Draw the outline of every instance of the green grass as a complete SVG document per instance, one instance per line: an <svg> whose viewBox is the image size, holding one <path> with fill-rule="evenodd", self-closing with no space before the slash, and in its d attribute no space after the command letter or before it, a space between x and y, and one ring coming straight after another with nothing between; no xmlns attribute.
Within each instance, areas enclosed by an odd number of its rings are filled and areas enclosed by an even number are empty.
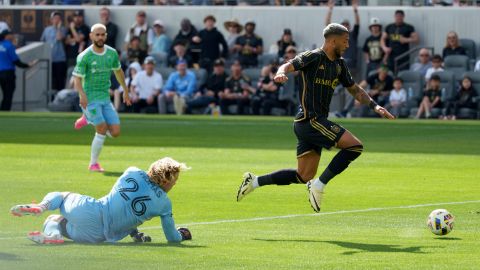
<svg viewBox="0 0 480 270"><path fill-rule="evenodd" d="M257 190L240 203L235 202L236 191L243 172L249 170L260 174L283 168L296 167L294 138L291 118L226 118L122 115L122 134L117 140L107 139L100 161L108 172L94 175L86 170L93 132L91 126L75 132L72 127L76 114L24 114L0 113L0 213L0 269L446 269L478 269L480 262L480 202L443 205L447 202L480 201L480 122L466 121L449 122L437 121L423 121L341 120L341 124L362 140L366 149L363 155L329 184L320 215L313 215L307 199L306 189L303 185L271 186ZM146 169L151 162L164 156L169 156L187 163L193 169L183 174L171 194L176 224L187 224L193 233L193 241L175 245L166 244L158 217L143 225L144 231L152 236L153 243L137 245L126 239L116 244L87 245L71 243L61 246L39 246L24 238L28 231L41 229L44 218L14 218L8 214L10 207L15 204L41 200L44 194L51 191L72 191L98 197L106 194L122 171L131 165ZM456 216L455 230L444 238L435 236L426 229L425 218L435 208L446 208ZM319 173L326 166L336 151L323 151ZM249 220L258 217L272 217L298 214L294 217L277 219ZM395 207L437 203L438 205L399 208ZM227 222L204 224L200 223L223 220ZM370 211L352 211L372 208L383 208Z"/></svg>

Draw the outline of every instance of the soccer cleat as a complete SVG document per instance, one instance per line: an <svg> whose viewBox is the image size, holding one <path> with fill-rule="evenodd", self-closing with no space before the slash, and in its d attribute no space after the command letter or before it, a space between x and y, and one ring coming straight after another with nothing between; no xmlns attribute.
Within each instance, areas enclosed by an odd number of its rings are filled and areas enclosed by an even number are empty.
<svg viewBox="0 0 480 270"><path fill-rule="evenodd" d="M237 200L238 202L243 199L246 195L254 190L252 183L257 176L256 176L253 174L248 172L243 175L243 179L244 179L238 190L237 196Z"/></svg>
<svg viewBox="0 0 480 270"><path fill-rule="evenodd" d="M82 128L87 125L88 125L87 119L86 118L84 114L82 114L82 116L75 121L74 128L78 130Z"/></svg>
<svg viewBox="0 0 480 270"><path fill-rule="evenodd" d="M321 190L316 189L313 185L312 187L312 181L310 181L306 184L309 192L309 201L311 205L311 206L315 212L320 212L321 205L321 201L323 197L324 193L323 189Z"/></svg>
<svg viewBox="0 0 480 270"><path fill-rule="evenodd" d="M44 210L39 206L35 204L29 204L25 205L19 205L13 206L10 210L10 211L12 215L21 217L22 216L29 215L38 216L42 214Z"/></svg>
<svg viewBox="0 0 480 270"><path fill-rule="evenodd" d="M45 235L44 233L37 231L33 231L35 232L30 232L27 237L30 240L39 244L63 244L64 242L63 236L59 235Z"/></svg>
<svg viewBox="0 0 480 270"><path fill-rule="evenodd" d="M104 172L104 170L100 165L99 163L94 163L96 164L91 164L89 167L89 171L94 172Z"/></svg>

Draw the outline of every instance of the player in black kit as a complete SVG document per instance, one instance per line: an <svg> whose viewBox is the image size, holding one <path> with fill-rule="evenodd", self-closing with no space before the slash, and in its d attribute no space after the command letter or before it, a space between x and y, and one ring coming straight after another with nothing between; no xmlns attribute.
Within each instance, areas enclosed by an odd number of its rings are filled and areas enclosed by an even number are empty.
<svg viewBox="0 0 480 270"><path fill-rule="evenodd" d="M331 23L323 31L325 42L321 48L310 51L303 52L279 68L274 79L278 83L285 83L288 79L285 74L296 71L300 71L301 90L299 94L300 102L300 107L294 122L294 130L298 140L297 149L297 169L284 169L258 177L251 173L245 173L243 181L239 188L237 195L237 201L260 186L275 184L280 185L288 185L294 183L306 183L309 193L309 200L313 210L319 213L325 185L334 177L346 169L350 163L362 154L363 146L360 140L347 130L338 124L327 120L330 104L335 87L340 83L362 104L367 104L382 117L390 119L395 119L387 110L380 106L359 86L355 83L345 62L341 56L348 47L349 38L348 29L339 24ZM340 148L339 151L319 178L314 179L319 163L322 148L330 149L332 147Z"/></svg>

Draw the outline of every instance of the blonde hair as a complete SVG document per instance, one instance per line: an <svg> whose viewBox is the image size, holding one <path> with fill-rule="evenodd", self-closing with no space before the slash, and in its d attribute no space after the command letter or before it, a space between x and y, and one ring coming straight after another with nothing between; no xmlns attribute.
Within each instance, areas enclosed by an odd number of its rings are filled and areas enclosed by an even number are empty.
<svg viewBox="0 0 480 270"><path fill-rule="evenodd" d="M177 161L169 157L164 158L160 159L151 164L147 172L147 174L152 182L157 183L160 187L168 183L177 179L180 171L185 171L191 169L184 164Z"/></svg>
<svg viewBox="0 0 480 270"><path fill-rule="evenodd" d="M106 31L106 29L105 25L104 25L100 23L96 23L98 24L94 24L91 28L91 32L94 32L97 28L104 29L102 30Z"/></svg>
<svg viewBox="0 0 480 270"><path fill-rule="evenodd" d="M460 43L457 32L451 31L449 32L448 33L446 37L446 43L445 47L447 48L450 47L448 40L448 36L451 35L455 37L455 44L453 48L454 48L460 47Z"/></svg>

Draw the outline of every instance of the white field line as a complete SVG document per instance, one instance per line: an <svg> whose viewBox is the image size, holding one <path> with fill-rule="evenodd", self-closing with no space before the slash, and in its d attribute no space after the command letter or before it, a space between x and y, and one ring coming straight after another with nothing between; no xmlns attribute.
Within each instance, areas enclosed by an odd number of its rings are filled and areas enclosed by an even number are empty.
<svg viewBox="0 0 480 270"><path fill-rule="evenodd" d="M352 210L344 210L328 212L317 213L307 214L298 214L278 216L262 217L251 218L241 219L233 219L221 220L202 222L194 222L182 224L176 224L179 226L212 225L228 223L237 223L259 221L271 220L280 219L286 219L300 217L310 217L328 215L344 214L357 213L369 212L382 211L396 209L405 209L418 208L432 206L455 205L463 204L480 203L480 200L474 200L472 201L450 202L436 203L422 204L402 206L384 207L376 208L372 208ZM0 240L20 239L27 238L24 236L18 236L14 237L0 237ZM143 230L161 229L161 226L150 226L148 227L143 227L138 229Z"/></svg>

